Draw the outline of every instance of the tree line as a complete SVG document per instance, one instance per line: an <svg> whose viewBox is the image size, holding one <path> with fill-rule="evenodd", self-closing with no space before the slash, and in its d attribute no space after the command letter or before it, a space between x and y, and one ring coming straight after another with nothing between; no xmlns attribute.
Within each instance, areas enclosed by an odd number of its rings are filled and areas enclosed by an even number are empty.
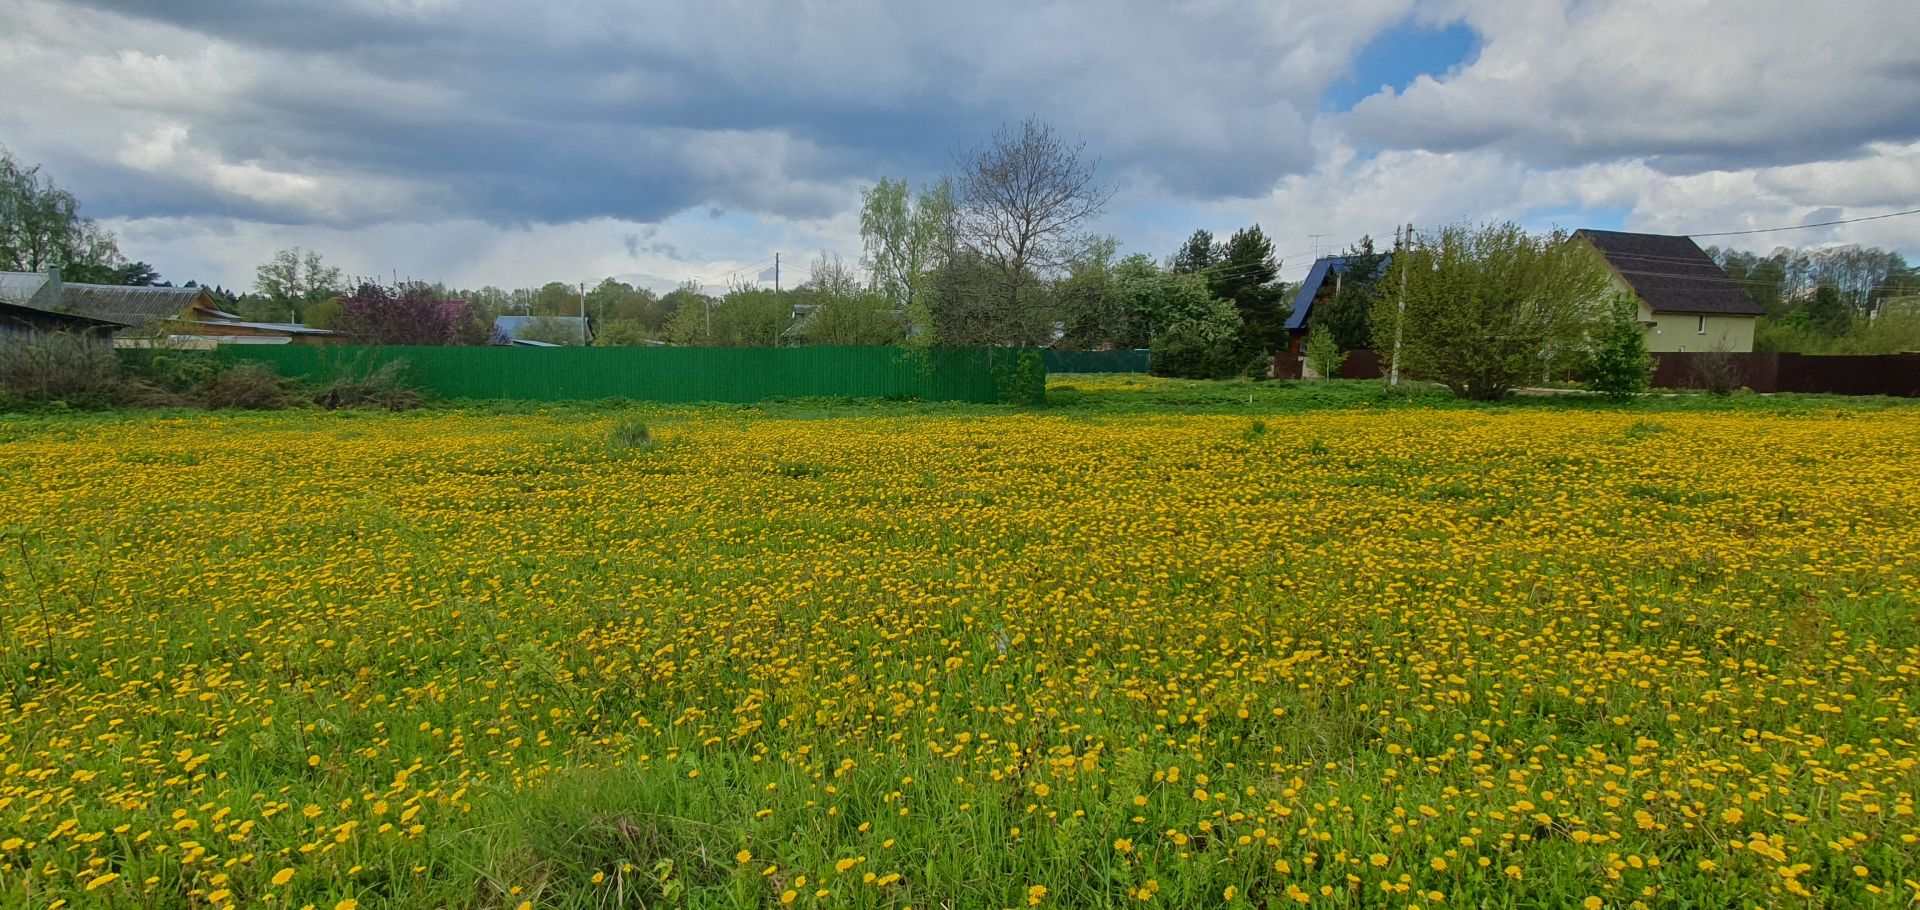
<svg viewBox="0 0 1920 910"><path fill-rule="evenodd" d="M246 294L214 288L243 319L339 329L379 343L476 344L499 342L493 319L508 313L536 317L517 337L560 344L581 343L579 324L556 318L586 315L595 345L777 346L798 344L1013 345L1074 349L1149 348L1156 373L1196 378L1261 377L1289 340L1284 329L1293 289L1281 281L1272 241L1256 223L1222 238L1200 229L1165 257L1121 253L1118 240L1092 230L1111 197L1094 158L1043 121L1028 118L954 158L951 173L921 186L885 177L862 191L860 222L863 252L857 265L822 253L801 285L776 291L746 281L717 294L691 282L663 294L609 277L590 287L558 282L512 290L349 278L315 251L287 248L260 265ZM1592 367L1605 338L1626 346L1617 305L1598 264L1573 253L1563 234L1532 235L1511 224L1453 225L1410 240L1398 261L1365 237L1348 247L1342 281L1314 307L1307 358L1322 373L1331 373L1347 350L1379 349L1395 363L1475 397L1503 394L1519 382ZM1713 248L1707 252L1764 308L1756 348L1832 354L1920 349L1920 274L1895 252L1852 246L1759 253ZM164 284L151 265L122 258L112 234L79 213L78 201L39 172L0 151L0 269L30 271L61 264L69 280L119 284Z"/></svg>
<svg viewBox="0 0 1920 910"><path fill-rule="evenodd" d="M1756 325L1756 350L1835 354L1862 354L1920 350L1920 270L1907 263L1900 253L1873 247L1850 245L1812 249L1781 247L1767 254L1724 248L1709 248L1707 252L1766 312Z"/></svg>

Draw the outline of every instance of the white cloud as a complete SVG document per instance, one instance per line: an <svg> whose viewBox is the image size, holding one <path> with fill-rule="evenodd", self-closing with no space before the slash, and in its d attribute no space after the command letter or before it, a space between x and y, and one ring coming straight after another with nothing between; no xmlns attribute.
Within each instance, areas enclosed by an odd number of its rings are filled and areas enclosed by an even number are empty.
<svg viewBox="0 0 1920 910"><path fill-rule="evenodd" d="M143 135L128 135L114 160L155 177L187 183L195 191L283 213L299 220L333 224L362 222L375 218L397 218L422 208L432 191L397 180L273 169L257 161L226 162L195 143L190 127L169 123Z"/></svg>
<svg viewBox="0 0 1920 910"><path fill-rule="evenodd" d="M1791 0L1362 0L1336 5L1298 0L884 2L819 4L582 2L547 8L509 0L357 0L256 10L244 0L15 0L0 9L0 140L59 179L123 234L123 249L174 276L242 283L278 245L322 249L352 271L504 285L617 274L715 278L783 249L796 276L817 249L857 259L857 186L883 175L925 178L998 126L1035 113L1082 139L1120 191L1109 226L1129 247L1163 255L1190 229L1263 223L1283 254L1338 246L1368 231L1385 243L1396 223L1505 218L1579 226L1581 210L1625 211L1627 225L1659 231L1750 227L1889 211L1920 196L1920 3L1880 0L1825 6L1815 18ZM1349 114L1320 114L1320 92L1347 76L1369 39L1411 18L1429 24L1468 23L1483 41L1472 63L1366 100ZM1896 220L1754 241L1862 239L1918 252L1913 230Z"/></svg>
<svg viewBox="0 0 1920 910"><path fill-rule="evenodd" d="M1624 210L1626 229L1663 233L1738 231L1871 216L1911 207L1920 193L1899 194L1920 179L1920 145L1878 145L1866 156L1846 160L1672 175L1635 160L1561 168L1537 168L1497 148L1452 152L1389 150L1368 158L1343 140L1325 144L1314 171L1282 180L1264 197L1219 201L1200 207L1200 222L1221 228L1259 221L1285 257L1283 276L1298 279L1310 264L1308 235L1326 233L1322 253L1371 233L1378 246L1390 245L1395 226L1411 223L1423 230L1456 221L1514 220L1536 230L1590 226L1578 212ZM1775 246L1860 243L1920 254L1915 216L1824 228L1702 240L1702 244L1768 250ZM1163 237L1157 254L1172 249Z"/></svg>
<svg viewBox="0 0 1920 910"><path fill-rule="evenodd" d="M1920 32L1920 5L1907 0L1867 0L1810 6L1802 0L1743 0L1739 2L1672 2L1668 0L1459 0L1458 9L1485 41L1477 61L1442 80L1422 76L1402 93L1379 93L1356 106L1346 124L1358 139L1391 146L1454 150L1500 147L1542 162L1573 163L1650 156L1664 169L1684 171L1844 156L1874 140L1920 138L1920 60L1912 35Z"/></svg>
<svg viewBox="0 0 1920 910"><path fill-rule="evenodd" d="M764 218L749 226L693 211L657 224L603 218L556 224L497 225L473 219L383 223L350 228L312 224L278 224L219 217L172 217L109 219L103 223L118 235L127 256L163 265L165 277L177 281L193 279L244 290L250 287L256 266L278 250L295 245L320 251L349 276L437 281L456 287L540 285L555 280L570 283L616 275L665 289L689 279L720 290L734 280L752 280L775 251L783 252L783 278L789 288L807 279L811 260L821 251L855 260L859 253L857 217L849 214L821 220Z"/></svg>

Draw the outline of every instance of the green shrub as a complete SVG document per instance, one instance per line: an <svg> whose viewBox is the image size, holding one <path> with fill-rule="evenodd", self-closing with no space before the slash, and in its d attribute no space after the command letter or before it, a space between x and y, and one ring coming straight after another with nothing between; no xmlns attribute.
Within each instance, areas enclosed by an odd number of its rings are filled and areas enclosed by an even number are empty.
<svg viewBox="0 0 1920 910"><path fill-rule="evenodd" d="M123 389L120 365L111 347L102 339L62 332L36 333L10 335L0 342L0 388L22 402L43 402L62 401L77 407L106 407L118 403Z"/></svg>
<svg viewBox="0 0 1920 910"><path fill-rule="evenodd" d="M1617 401L1629 400L1648 389L1654 365L1646 345L1644 329L1637 320L1638 304L1630 298L1623 297L1614 301L1606 318L1597 329L1583 370L1587 387Z"/></svg>
<svg viewBox="0 0 1920 910"><path fill-rule="evenodd" d="M1329 379L1336 378L1339 370L1349 355L1340 348L1337 340L1330 331L1317 330L1310 333L1304 351L1308 365L1320 378Z"/></svg>
<svg viewBox="0 0 1920 910"><path fill-rule="evenodd" d="M1238 323L1221 318L1192 318L1174 322L1154 338L1151 345L1150 368L1155 375L1195 379L1230 379L1246 375L1249 366L1246 353L1240 344Z"/></svg>
<svg viewBox="0 0 1920 910"><path fill-rule="evenodd" d="M1026 405L1040 405L1045 403L1046 370L1044 360L1038 351L1017 351L1008 362L996 364L994 368L1000 401L1004 403Z"/></svg>
<svg viewBox="0 0 1920 910"><path fill-rule="evenodd" d="M145 384L157 389L178 393L189 392L219 372L221 367L211 352L203 351L169 349L164 347L143 347L116 350L122 372L127 380Z"/></svg>
<svg viewBox="0 0 1920 910"><path fill-rule="evenodd" d="M616 450L638 450L645 451L653 449L657 443L653 438L647 425L642 420L627 418L614 425L609 435L609 445Z"/></svg>
<svg viewBox="0 0 1920 910"><path fill-rule="evenodd" d="M407 381L407 363L403 358L376 364L370 356L334 365L333 376L315 391L312 398L315 403L329 410L345 408L402 411L419 407L425 398L422 392Z"/></svg>

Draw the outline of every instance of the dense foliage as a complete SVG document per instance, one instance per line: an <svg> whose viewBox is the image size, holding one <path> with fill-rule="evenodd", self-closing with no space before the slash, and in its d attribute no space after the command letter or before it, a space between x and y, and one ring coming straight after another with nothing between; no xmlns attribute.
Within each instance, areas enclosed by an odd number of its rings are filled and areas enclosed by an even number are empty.
<svg viewBox="0 0 1920 910"><path fill-rule="evenodd" d="M1610 299L1608 274L1602 260L1559 235L1531 235L1512 223L1478 226L1454 225L1426 235L1396 254L1393 281L1405 281L1404 307L1398 294L1376 294L1371 320L1372 331L1390 358L1397 352L1402 370L1443 384L1462 397L1478 400L1499 399L1527 381L1541 381L1577 364L1585 349L1585 338L1602 314L1603 302Z"/></svg>
<svg viewBox="0 0 1920 910"><path fill-rule="evenodd" d="M1371 333L1370 313L1375 297L1381 290L1381 281L1386 278L1390 255L1375 251L1371 237L1364 237L1343 253L1343 268L1334 278L1332 292L1312 309L1311 333L1329 333L1338 349L1346 351L1372 348L1375 343Z"/></svg>
<svg viewBox="0 0 1920 910"><path fill-rule="evenodd" d="M1318 378L1335 378L1349 353L1341 348L1333 333L1316 331L1310 334L1303 350L1307 365Z"/></svg>
<svg viewBox="0 0 1920 910"><path fill-rule="evenodd" d="M1594 326L1589 342L1590 347L1582 371L1588 388L1615 400L1628 400L1649 388L1655 363L1647 347L1645 329L1638 320L1639 304L1636 299L1623 295L1607 303L1604 315Z"/></svg>
<svg viewBox="0 0 1920 910"><path fill-rule="evenodd" d="M394 289L373 282L363 282L353 293L340 298L339 328L363 343L394 345L488 344L493 340L493 327L464 300L442 298L431 286L413 284Z"/></svg>
<svg viewBox="0 0 1920 910"><path fill-rule="evenodd" d="M74 271L77 281L109 275L124 263L113 234L80 213L77 199L42 173L38 166L20 163L5 149L0 147L0 271L38 272L54 266Z"/></svg>
<svg viewBox="0 0 1920 910"><path fill-rule="evenodd" d="M1920 273L1897 252L1852 244L1808 249L1779 248L1768 254L1717 248L1707 250L1735 282L1767 312L1756 325L1756 349L1817 354L1868 354L1920 350Z"/></svg>

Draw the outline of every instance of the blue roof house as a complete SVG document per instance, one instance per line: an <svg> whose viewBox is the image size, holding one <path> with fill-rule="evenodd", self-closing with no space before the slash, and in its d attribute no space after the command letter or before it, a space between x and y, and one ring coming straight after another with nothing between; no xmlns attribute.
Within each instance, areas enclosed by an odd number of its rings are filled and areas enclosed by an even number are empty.
<svg viewBox="0 0 1920 910"><path fill-rule="evenodd" d="M1276 358L1275 375L1280 378L1298 378L1303 372L1305 343L1309 334L1314 306L1329 299L1338 292L1348 269L1349 257L1341 256L1317 258L1299 289L1292 310L1283 326L1290 336L1287 350ZM1391 253L1382 256L1372 277L1376 278L1387 269L1391 259Z"/></svg>

